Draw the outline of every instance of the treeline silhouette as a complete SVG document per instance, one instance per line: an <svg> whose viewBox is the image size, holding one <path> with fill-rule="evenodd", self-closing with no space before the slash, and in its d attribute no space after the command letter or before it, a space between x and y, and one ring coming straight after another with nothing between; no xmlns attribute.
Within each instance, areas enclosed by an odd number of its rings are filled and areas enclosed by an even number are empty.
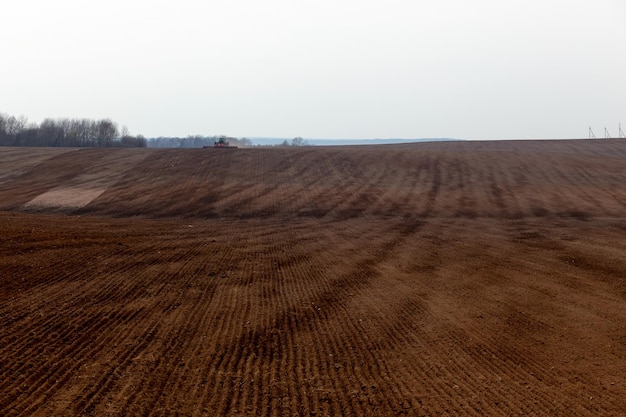
<svg viewBox="0 0 626 417"><path fill-rule="evenodd" d="M201 148L207 146L212 146L220 140L227 142L232 146L251 147L253 142L247 138L235 138L222 135L213 136L191 135L183 138L179 137L161 137L148 139L147 143L147 147L152 148Z"/></svg>
<svg viewBox="0 0 626 417"><path fill-rule="evenodd" d="M255 146L250 139L244 137L240 138L231 137L223 135L206 136L198 135L190 135L186 137L160 137L147 139L147 148L195 148L210 147L219 141L228 142L230 146L247 147ZM300 137L294 137L291 141L285 140L282 143L273 145L256 145L256 146L275 147L298 146L312 146L309 142Z"/></svg>
<svg viewBox="0 0 626 417"><path fill-rule="evenodd" d="M128 133L128 129L124 126L120 131L118 124L109 119L94 120L90 119L74 119L66 118L52 119L48 118L39 123L29 122L25 116L15 117L0 112L0 146L64 147L147 147L147 140L141 135L132 136Z"/></svg>

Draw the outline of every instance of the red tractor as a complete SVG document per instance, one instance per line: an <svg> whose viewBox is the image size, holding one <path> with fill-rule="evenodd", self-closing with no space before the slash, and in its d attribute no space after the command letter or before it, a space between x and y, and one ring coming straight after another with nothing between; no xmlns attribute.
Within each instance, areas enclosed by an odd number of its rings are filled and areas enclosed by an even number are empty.
<svg viewBox="0 0 626 417"><path fill-rule="evenodd" d="M238 146L230 146L229 142L223 137L220 137L214 144L214 148L235 148Z"/></svg>

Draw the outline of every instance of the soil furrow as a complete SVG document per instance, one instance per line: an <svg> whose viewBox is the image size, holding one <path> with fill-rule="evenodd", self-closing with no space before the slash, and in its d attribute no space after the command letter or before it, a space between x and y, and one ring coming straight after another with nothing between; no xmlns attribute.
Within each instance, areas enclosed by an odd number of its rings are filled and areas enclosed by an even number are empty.
<svg viewBox="0 0 626 417"><path fill-rule="evenodd" d="M383 415L517 415L564 416L619 415L626 405L626 336L625 179L626 141L571 141L451 142L380 146L234 149L110 150L0 150L0 206L13 210L0 215L0 414L13 416L136 415L378 416ZM68 205L103 191L86 206L68 211L43 205L23 210L25 202L46 200L76 189Z"/></svg>

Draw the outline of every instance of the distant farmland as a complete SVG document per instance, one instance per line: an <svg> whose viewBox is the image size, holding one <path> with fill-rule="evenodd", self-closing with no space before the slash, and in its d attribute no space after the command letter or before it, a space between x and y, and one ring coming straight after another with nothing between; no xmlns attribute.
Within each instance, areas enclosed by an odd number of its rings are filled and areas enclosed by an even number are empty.
<svg viewBox="0 0 626 417"><path fill-rule="evenodd" d="M626 406L626 140L574 140L554 141L439 142L362 146L213 149L124 149L0 148L0 414L7 416L235 415L274 416L516 415L569 416L621 415Z"/></svg>

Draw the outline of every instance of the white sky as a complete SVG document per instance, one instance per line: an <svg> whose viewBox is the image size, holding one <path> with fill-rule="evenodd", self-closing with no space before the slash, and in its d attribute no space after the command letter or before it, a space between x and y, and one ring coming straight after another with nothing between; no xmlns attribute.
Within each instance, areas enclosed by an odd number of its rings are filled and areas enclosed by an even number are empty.
<svg viewBox="0 0 626 417"><path fill-rule="evenodd" d="M226 134L236 136L327 138L403 138L448 137L471 139L546 138L586 137L590 125L600 138L606 126L615 137L620 121L626 131L626 0L252 0L150 0L3 0L0 15L1 58L0 63L0 112L39 122L46 117L109 118L146 137Z"/></svg>

